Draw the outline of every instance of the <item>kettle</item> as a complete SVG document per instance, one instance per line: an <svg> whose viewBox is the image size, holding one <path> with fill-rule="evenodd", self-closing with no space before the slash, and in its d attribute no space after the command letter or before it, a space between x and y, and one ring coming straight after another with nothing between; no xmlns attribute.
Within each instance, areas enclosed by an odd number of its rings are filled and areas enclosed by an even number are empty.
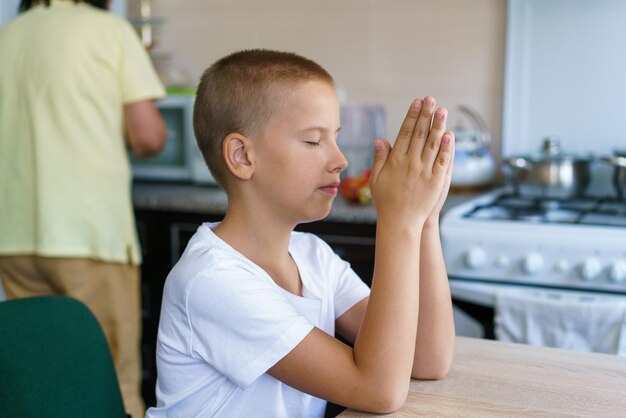
<svg viewBox="0 0 626 418"><path fill-rule="evenodd" d="M455 137L455 155L454 166L451 181L451 189L458 191L475 191L485 189L491 186L495 180L496 170L495 159L488 148L491 138L484 120L473 110L467 106L461 105L457 109L471 125L471 130L460 126L454 129Z"/></svg>

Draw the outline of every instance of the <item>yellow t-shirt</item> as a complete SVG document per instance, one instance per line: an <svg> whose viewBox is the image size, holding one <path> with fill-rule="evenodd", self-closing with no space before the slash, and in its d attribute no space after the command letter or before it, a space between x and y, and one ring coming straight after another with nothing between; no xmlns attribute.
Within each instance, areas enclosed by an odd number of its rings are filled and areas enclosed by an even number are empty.
<svg viewBox="0 0 626 418"><path fill-rule="evenodd" d="M123 19L85 4L75 4L71 1L54 1L50 7L36 6L0 28L0 255L35 255L55 257L86 257L112 262L141 262L131 201L131 175L123 132L123 104L164 96L164 90L148 57L132 27Z"/></svg>

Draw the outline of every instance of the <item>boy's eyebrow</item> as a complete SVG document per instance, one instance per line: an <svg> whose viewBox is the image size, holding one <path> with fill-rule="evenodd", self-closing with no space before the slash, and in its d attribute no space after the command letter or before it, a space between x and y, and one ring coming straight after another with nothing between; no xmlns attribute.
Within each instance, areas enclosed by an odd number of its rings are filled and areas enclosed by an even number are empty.
<svg viewBox="0 0 626 418"><path fill-rule="evenodd" d="M320 126L315 126L307 128L301 130L301 132L314 131L324 131L322 132L328 131L328 129ZM334 132L337 133L342 129L341 126Z"/></svg>

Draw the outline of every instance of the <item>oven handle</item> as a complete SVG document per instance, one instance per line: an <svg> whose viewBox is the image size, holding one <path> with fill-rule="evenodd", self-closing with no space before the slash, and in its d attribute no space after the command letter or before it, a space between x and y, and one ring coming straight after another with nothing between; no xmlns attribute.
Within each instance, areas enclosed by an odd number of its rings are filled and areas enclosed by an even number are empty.
<svg viewBox="0 0 626 418"><path fill-rule="evenodd" d="M493 309L495 305L495 298L498 289L510 286L492 283L488 283L452 278L449 278L449 284L452 298L458 301Z"/></svg>
<svg viewBox="0 0 626 418"><path fill-rule="evenodd" d="M462 278L451 276L449 282L452 298L491 308L495 307L496 296L497 292L502 289L535 289L541 291L547 291L556 294L570 295L595 298L595 297L618 298L622 299L626 296L626 292L622 291L617 291L593 289L568 289L560 287L528 284L514 284L485 280Z"/></svg>

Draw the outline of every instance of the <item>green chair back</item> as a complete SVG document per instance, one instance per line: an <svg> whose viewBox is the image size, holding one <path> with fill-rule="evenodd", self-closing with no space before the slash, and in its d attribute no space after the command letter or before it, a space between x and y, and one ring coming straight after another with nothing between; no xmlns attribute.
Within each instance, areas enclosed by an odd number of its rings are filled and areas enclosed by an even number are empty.
<svg viewBox="0 0 626 418"><path fill-rule="evenodd" d="M0 416L4 418L78 417L103 418L126 417L122 399L110 351L99 323L87 307L76 299L60 296L43 296L0 302Z"/></svg>

